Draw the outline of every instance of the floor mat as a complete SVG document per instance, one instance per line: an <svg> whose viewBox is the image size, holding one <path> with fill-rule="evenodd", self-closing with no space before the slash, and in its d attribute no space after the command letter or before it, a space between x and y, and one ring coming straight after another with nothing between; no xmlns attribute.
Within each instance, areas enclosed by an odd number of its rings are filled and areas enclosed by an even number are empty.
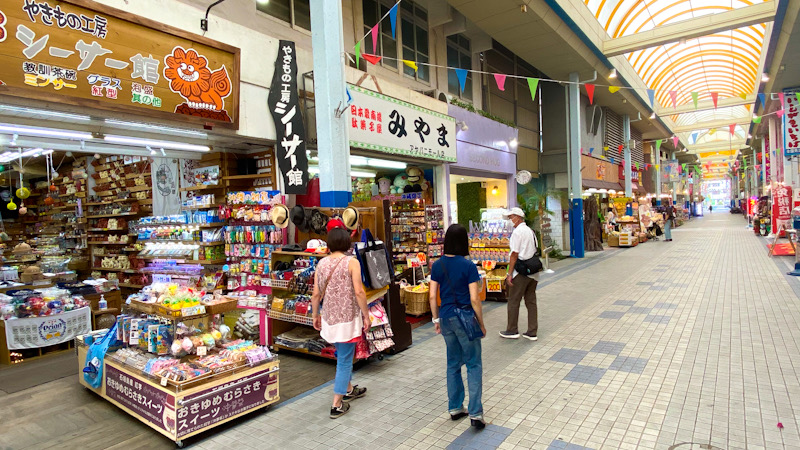
<svg viewBox="0 0 800 450"><path fill-rule="evenodd" d="M790 243L781 243L775 245L775 249L773 253L774 256L792 256L796 254L792 247ZM771 244L767 244L767 249L772 249L773 245Z"/></svg>
<svg viewBox="0 0 800 450"><path fill-rule="evenodd" d="M0 366L0 390L8 394L14 393L70 376L77 376L78 366L75 351L69 351L50 356L46 356L22 363L9 366Z"/></svg>

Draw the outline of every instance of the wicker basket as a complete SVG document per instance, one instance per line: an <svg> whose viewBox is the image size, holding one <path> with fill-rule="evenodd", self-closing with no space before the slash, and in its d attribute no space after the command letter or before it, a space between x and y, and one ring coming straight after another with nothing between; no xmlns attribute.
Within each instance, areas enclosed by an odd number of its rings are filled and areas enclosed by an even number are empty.
<svg viewBox="0 0 800 450"><path fill-rule="evenodd" d="M406 313L410 315L419 316L426 314L430 312L429 291L427 290L423 292L414 292L410 291L410 288L405 288L401 290L401 295L406 307Z"/></svg>

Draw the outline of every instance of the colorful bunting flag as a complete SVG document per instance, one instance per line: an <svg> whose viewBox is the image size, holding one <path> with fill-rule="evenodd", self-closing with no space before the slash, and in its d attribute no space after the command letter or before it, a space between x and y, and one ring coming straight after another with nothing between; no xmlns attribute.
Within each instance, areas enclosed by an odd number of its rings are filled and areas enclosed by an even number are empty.
<svg viewBox="0 0 800 450"><path fill-rule="evenodd" d="M635 166L637 171L639 171L639 163L637 162L636 161Z"/></svg>
<svg viewBox="0 0 800 450"><path fill-rule="evenodd" d="M778 94L780 102L780 106L783 107L785 99L785 94L782 92L778 93Z"/></svg>
<svg viewBox="0 0 800 450"><path fill-rule="evenodd" d="M708 133L710 134L714 134L718 131L717 130L716 128L713 128L709 129Z"/></svg>
<svg viewBox="0 0 800 450"><path fill-rule="evenodd" d="M611 163L614 164L615 164L615 159L612 157L609 158Z"/></svg>
<svg viewBox="0 0 800 450"><path fill-rule="evenodd" d="M661 143L662 145L662 141L661 139L657 139L655 142L656 147L656 151L659 151L660 149Z"/></svg>
<svg viewBox="0 0 800 450"><path fill-rule="evenodd" d="M615 93L619 91L620 89L620 87L616 86L610 86L609 85L608 90L610 93ZM799 96L800 94L800 93L798 94Z"/></svg>
<svg viewBox="0 0 800 450"><path fill-rule="evenodd" d="M374 65L375 65L383 58L379 55L376 55L364 53L362 56L364 59Z"/></svg>
<svg viewBox="0 0 800 450"><path fill-rule="evenodd" d="M608 146L604 146L603 148L604 152L608 152L609 148Z"/></svg>
<svg viewBox="0 0 800 450"><path fill-rule="evenodd" d="M763 118L759 116L755 116L752 121L755 123L760 124L762 119Z"/></svg>
<svg viewBox="0 0 800 450"><path fill-rule="evenodd" d="M736 124L730 124L729 127L730 134L733 136L735 133Z"/></svg>
<svg viewBox="0 0 800 450"><path fill-rule="evenodd" d="M504 91L505 90L504 86L506 79L506 75L502 74L497 74L497 72L494 76L497 86L500 91Z"/></svg>
<svg viewBox="0 0 800 450"><path fill-rule="evenodd" d="M595 85L588 83L584 85L590 102L590 105L593 104L593 98L595 89Z"/></svg>
<svg viewBox="0 0 800 450"><path fill-rule="evenodd" d="M673 90L674 91L669 91L669 94L673 105L673 109L677 107L677 92Z"/></svg>
<svg viewBox="0 0 800 450"><path fill-rule="evenodd" d="M682 163L684 164L681 164L683 170L686 170L686 163Z"/></svg>
<svg viewBox="0 0 800 450"><path fill-rule="evenodd" d="M371 30L372 37L372 41L373 45L372 48L375 53L377 53L377 47L378 49L377 43L379 32L379 24L375 24Z"/></svg>
<svg viewBox="0 0 800 450"><path fill-rule="evenodd" d="M360 66L361 52L361 42L357 42L355 45L356 62L357 68L358 69L360 69L359 64Z"/></svg>
<svg viewBox="0 0 800 450"><path fill-rule="evenodd" d="M710 96L711 96L714 107L716 110L718 103L718 99L719 93L717 92L710 92Z"/></svg>
<svg viewBox="0 0 800 450"><path fill-rule="evenodd" d="M660 168L660 164L656 164L655 167L656 170L659 170Z"/></svg>
<svg viewBox="0 0 800 450"><path fill-rule="evenodd" d="M651 89L647 89L647 92L651 108L655 107L654 106L654 104L655 90Z"/></svg>
<svg viewBox="0 0 800 450"><path fill-rule="evenodd" d="M765 94L763 93L758 93L758 98L761 104L761 107L764 108L765 106Z"/></svg>
<svg viewBox="0 0 800 450"><path fill-rule="evenodd" d="M795 95L797 99L798 103L800 103L800 91L799 91L795 93Z"/></svg>
<svg viewBox="0 0 800 450"><path fill-rule="evenodd" d="M781 109L776 111L776 115L780 118L782 117L785 111L784 109Z"/></svg>
<svg viewBox="0 0 800 450"><path fill-rule="evenodd" d="M691 92L691 96L694 104L695 109L699 108L698 107L698 102L699 96L698 92Z"/></svg>
<svg viewBox="0 0 800 450"><path fill-rule="evenodd" d="M589 151L589 152L590 157L593 152L594 148L590 148Z"/></svg>
<svg viewBox="0 0 800 450"><path fill-rule="evenodd" d="M403 63L407 66L411 68L416 72L417 72L418 68L417 64L413 61L407 60L403 60Z"/></svg>
<svg viewBox="0 0 800 450"><path fill-rule="evenodd" d="M457 76L459 82L460 90L463 93L465 86L466 79L467 75L467 69L455 68L454 70Z"/></svg>
<svg viewBox="0 0 800 450"><path fill-rule="evenodd" d="M396 40L396 29L397 13L397 9L399 5L399 1L390 9L389 13L391 25L392 34L392 38Z"/></svg>
<svg viewBox="0 0 800 450"><path fill-rule="evenodd" d="M618 153L621 155L623 151L624 146L623 144L619 144L618 147Z"/></svg>
<svg viewBox="0 0 800 450"><path fill-rule="evenodd" d="M536 93L539 81L539 79L537 78L527 78L527 80L529 87L530 93L533 100L535 101Z"/></svg>
<svg viewBox="0 0 800 450"><path fill-rule="evenodd" d="M746 100L747 98L747 93L741 93L737 95L743 100Z"/></svg>
<svg viewBox="0 0 800 450"><path fill-rule="evenodd" d="M676 150L677 149L679 140L679 138L678 136L673 136L672 138L673 142L673 146Z"/></svg>

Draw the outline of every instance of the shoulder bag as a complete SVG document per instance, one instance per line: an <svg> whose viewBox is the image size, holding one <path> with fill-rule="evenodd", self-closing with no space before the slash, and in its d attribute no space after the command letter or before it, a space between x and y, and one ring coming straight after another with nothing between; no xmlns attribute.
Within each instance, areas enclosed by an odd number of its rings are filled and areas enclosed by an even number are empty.
<svg viewBox="0 0 800 450"><path fill-rule="evenodd" d="M540 259L537 255L539 253L538 244L534 235L535 252L533 257L527 260L517 259L514 268L518 273L527 276L533 275L543 270L543 265ZM530 233L533 233L532 229Z"/></svg>
<svg viewBox="0 0 800 450"><path fill-rule="evenodd" d="M480 339L484 337L483 331L482 331L476 315L471 305L471 301L469 305L462 305L456 302L455 309L456 316L461 324L469 340L472 341L476 339ZM444 273L448 283L452 286L446 267L444 258L440 259Z"/></svg>
<svg viewBox="0 0 800 450"><path fill-rule="evenodd" d="M379 289L389 285L392 280L394 270L392 266L388 250L382 241L376 241L373 237L369 229L362 230L362 238L361 242L356 243L355 252L359 261L362 266L362 280L367 288Z"/></svg>

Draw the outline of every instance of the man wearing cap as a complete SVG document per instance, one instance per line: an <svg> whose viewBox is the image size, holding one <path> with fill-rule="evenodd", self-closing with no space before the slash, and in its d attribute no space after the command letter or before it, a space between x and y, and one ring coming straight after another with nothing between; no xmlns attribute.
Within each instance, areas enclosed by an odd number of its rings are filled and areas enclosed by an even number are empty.
<svg viewBox="0 0 800 450"><path fill-rule="evenodd" d="M528 330L521 336L533 341L537 340L538 323L536 297L535 291L538 283L538 274L526 276L518 273L514 268L518 260L526 260L535 256L537 245L535 234L524 221L525 215L521 208L515 206L504 214L513 224L514 228L510 240L510 257L506 279L509 291L509 296L507 305L508 317L508 323L505 331L500 331L500 337L510 339L518 339L520 335L518 328L518 319L521 301L524 297L528 315Z"/></svg>

